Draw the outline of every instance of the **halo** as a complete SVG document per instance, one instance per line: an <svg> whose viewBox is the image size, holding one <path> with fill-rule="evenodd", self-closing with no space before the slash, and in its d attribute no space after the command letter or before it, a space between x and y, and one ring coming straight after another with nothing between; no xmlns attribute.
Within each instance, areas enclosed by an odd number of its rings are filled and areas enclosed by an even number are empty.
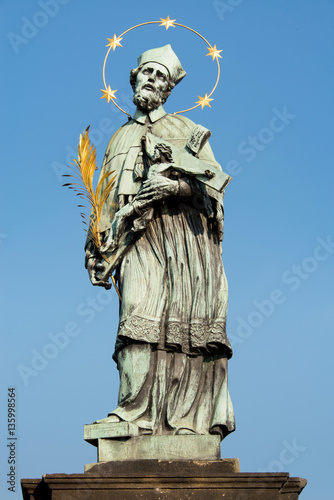
<svg viewBox="0 0 334 500"><path fill-rule="evenodd" d="M112 39L108 38L107 39L109 43L105 47L109 47L103 63L103 77L104 89L101 90L103 94L101 98L106 98L108 103L111 101L118 109L131 118L131 115L124 110L115 102L117 98L115 94L118 90L112 90L109 84L107 87L105 75L105 70L107 59L112 48L113 52L117 47L122 47L120 42L128 32L143 26L153 24L158 24L167 30L171 27L175 27L177 26L189 30L201 38L207 45L208 53L206 56L211 56L213 61L216 60L217 66L217 76L216 81L210 93L209 94L205 93L204 97L198 96L199 100L192 107L172 113L177 114L188 112L200 106L202 109L207 106L211 108L210 102L214 100L211 97L215 90L218 84L220 76L220 69L219 58L221 58L220 52L223 50L217 50L216 45L212 46L200 33L189 27L175 22L176 20L171 20L168 15L166 19L160 18L160 21L151 21L142 23L134 26L126 30L118 38L115 33Z"/></svg>

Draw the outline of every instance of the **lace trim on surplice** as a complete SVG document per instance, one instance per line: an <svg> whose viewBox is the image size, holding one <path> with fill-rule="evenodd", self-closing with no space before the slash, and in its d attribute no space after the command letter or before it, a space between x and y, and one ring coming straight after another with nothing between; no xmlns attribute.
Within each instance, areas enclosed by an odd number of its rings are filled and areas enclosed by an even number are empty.
<svg viewBox="0 0 334 500"><path fill-rule="evenodd" d="M182 352L189 353L199 352L201 349L208 350L218 344L225 346L231 355L232 349L226 333L226 326L224 321L220 320L211 321L211 323L197 320L187 324L176 321L167 321L164 343L164 347L181 347ZM131 340L161 345L161 331L160 322L155 320L136 316L131 316L120 323L115 348L116 352L129 343Z"/></svg>

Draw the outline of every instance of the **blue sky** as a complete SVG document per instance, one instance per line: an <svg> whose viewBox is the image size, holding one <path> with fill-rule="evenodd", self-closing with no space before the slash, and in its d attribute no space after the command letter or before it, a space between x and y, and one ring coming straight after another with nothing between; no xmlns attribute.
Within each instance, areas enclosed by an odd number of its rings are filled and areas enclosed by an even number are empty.
<svg viewBox="0 0 334 500"><path fill-rule="evenodd" d="M125 122L127 117L100 98L106 39L142 22L169 17L198 31L222 52L220 81L210 108L193 110L186 116L212 130L211 145L217 160L234 179L226 189L223 258L230 289L228 331L235 353L229 364L229 383L238 429L222 443L222 456L240 458L241 471L284 471L310 480L301 498L323 500L332 498L331 469L333 442L332 362L334 313L333 302L334 239L333 216L333 26L334 4L331 0L238 0L182 2L172 0L163 8L156 2L125 2L64 0L42 1L0 1L1 57L2 161L0 251L2 266L1 309L2 352L1 369L1 498L21 498L19 483L14 494L3 485L9 470L7 440L7 388L15 385L17 405L17 477L41 477L43 473L82 472L84 464L96 461L95 449L83 441L83 425L105 416L116 404L119 375L111 358L118 321L118 300L114 291L107 293L90 285L83 263L85 237L73 193L61 187L61 174L74 155L79 135L90 123L100 165L110 135ZM168 113L189 107L213 87L216 66L206 55L205 43L184 29L150 26L130 32L107 62L107 83L118 89L119 103L133 114L128 74L143 50L171 43L188 74L165 105Z"/></svg>

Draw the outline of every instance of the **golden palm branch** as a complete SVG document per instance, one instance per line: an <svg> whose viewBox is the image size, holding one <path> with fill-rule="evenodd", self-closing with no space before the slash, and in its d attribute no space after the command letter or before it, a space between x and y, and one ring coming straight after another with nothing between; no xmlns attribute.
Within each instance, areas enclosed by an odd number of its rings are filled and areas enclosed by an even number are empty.
<svg viewBox="0 0 334 500"><path fill-rule="evenodd" d="M62 185L76 192L77 196L90 204L91 211L90 216L83 212L80 214L86 227L85 230L99 250L101 244L100 229L99 225L103 206L111 191L115 183L116 174L110 180L110 176L115 172L113 171L105 173L99 181L95 191L93 185L94 172L99 169L96 163L96 149L90 141L88 133L90 128L88 127L79 138L78 151L78 160L74 159L71 165L75 168L68 167L74 172L71 174L64 174L64 177L72 178L77 182L69 182ZM84 205L77 205L81 208L88 208ZM108 181L102 190L102 184Z"/></svg>
<svg viewBox="0 0 334 500"><path fill-rule="evenodd" d="M63 177L72 178L74 182L68 182L62 185L76 192L77 196L87 202L91 210L89 217L86 212L81 212L82 220L85 226L85 231L98 249L101 247L100 222L103 207L115 183L116 175L112 176L115 171L106 172L100 179L94 192L93 181L94 173L98 168L96 161L96 149L89 139L89 125L79 138L78 151L78 160L74 159L69 167L72 171L72 174L64 174ZM113 282L119 295L113 276L111 276ZM81 208L88 208L84 205L77 205ZM104 259L108 261L107 257L103 255Z"/></svg>

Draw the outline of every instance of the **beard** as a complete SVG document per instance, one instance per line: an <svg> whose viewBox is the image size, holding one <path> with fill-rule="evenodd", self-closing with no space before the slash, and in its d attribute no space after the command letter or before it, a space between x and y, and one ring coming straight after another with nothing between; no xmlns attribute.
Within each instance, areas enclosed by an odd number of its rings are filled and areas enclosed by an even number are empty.
<svg viewBox="0 0 334 500"><path fill-rule="evenodd" d="M134 93L133 102L140 110L145 111L151 111L158 108L163 102L163 96L161 92L157 91L148 91L144 89L140 89Z"/></svg>

